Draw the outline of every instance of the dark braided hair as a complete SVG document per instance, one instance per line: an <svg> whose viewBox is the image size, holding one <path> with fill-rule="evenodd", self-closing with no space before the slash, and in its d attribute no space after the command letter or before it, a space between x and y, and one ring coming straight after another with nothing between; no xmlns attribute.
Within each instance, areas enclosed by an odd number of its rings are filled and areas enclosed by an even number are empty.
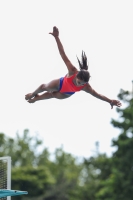
<svg viewBox="0 0 133 200"><path fill-rule="evenodd" d="M79 65L80 69L79 73L78 71L77 78L79 78L81 80L86 81L84 82L88 82L90 78L91 77L89 72L88 71L87 58L85 52L82 51L81 62L78 58L79 57L77 57Z"/></svg>

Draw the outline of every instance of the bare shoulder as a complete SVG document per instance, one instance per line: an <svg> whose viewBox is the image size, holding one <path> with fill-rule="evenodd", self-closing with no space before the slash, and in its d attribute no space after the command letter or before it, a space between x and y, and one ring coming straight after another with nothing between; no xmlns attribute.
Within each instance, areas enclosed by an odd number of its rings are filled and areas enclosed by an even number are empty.
<svg viewBox="0 0 133 200"><path fill-rule="evenodd" d="M76 73L78 73L78 72L77 68L73 66L74 67L70 70L68 70L67 78L68 77L70 77Z"/></svg>
<svg viewBox="0 0 133 200"><path fill-rule="evenodd" d="M78 70L75 66L71 64L71 67L68 68L68 73L72 75L78 72Z"/></svg>

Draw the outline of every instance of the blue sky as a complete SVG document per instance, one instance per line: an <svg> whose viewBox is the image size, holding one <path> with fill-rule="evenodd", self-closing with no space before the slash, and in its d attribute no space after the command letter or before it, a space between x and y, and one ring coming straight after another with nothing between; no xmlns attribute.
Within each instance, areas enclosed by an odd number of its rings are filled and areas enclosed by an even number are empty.
<svg viewBox="0 0 133 200"><path fill-rule="evenodd" d="M34 104L27 103L24 98L25 94L33 91L41 84L63 76L67 73L67 69L60 56L54 38L47 33L52 31L53 26L59 27L60 37L66 53L73 64L78 67L76 55L80 58L82 50L85 50L89 63L89 69L91 76L90 85L98 92L112 99L116 99L121 87L126 90L132 90L133 42L133 31L132 27L133 21L133 5L132 1L114 0L110 1L104 0L99 1L81 0L74 1L66 0L62 1L58 0L41 1L29 0L18 1L0 0L0 65L1 69L0 88L1 92L0 107L0 131L13 138L17 131L21 134L25 128L29 128L31 136L38 132L45 145L52 152L63 144L64 150L78 156L88 157L94 153L96 140L100 143L100 152L105 152L110 156L113 150L110 146L112 138L117 137L121 130L114 129L110 123L111 118L119 119L115 107L112 111L109 104L95 98L84 92L75 93L71 98L59 101L55 99L37 102Z"/></svg>

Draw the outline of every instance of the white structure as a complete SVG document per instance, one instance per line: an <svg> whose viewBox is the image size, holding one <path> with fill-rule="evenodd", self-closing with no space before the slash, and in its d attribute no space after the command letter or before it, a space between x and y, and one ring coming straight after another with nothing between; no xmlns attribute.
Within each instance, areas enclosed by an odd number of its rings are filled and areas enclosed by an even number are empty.
<svg viewBox="0 0 133 200"><path fill-rule="evenodd" d="M11 157L7 156L8 157L0 157L0 189L7 189L11 190ZM9 195L8 197L4 197L3 199L11 200L11 198Z"/></svg>

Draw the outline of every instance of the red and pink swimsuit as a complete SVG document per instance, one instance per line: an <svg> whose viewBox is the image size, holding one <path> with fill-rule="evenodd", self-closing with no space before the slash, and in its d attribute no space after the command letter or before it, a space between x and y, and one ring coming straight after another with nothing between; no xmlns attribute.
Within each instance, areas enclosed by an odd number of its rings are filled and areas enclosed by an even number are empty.
<svg viewBox="0 0 133 200"><path fill-rule="evenodd" d="M74 93L79 91L83 88L84 88L86 84L85 84L81 86L76 86L73 82L73 80L77 74L78 73L75 74L70 77L64 76L66 77L60 78L60 88L59 89L60 93L70 94L74 94Z"/></svg>

